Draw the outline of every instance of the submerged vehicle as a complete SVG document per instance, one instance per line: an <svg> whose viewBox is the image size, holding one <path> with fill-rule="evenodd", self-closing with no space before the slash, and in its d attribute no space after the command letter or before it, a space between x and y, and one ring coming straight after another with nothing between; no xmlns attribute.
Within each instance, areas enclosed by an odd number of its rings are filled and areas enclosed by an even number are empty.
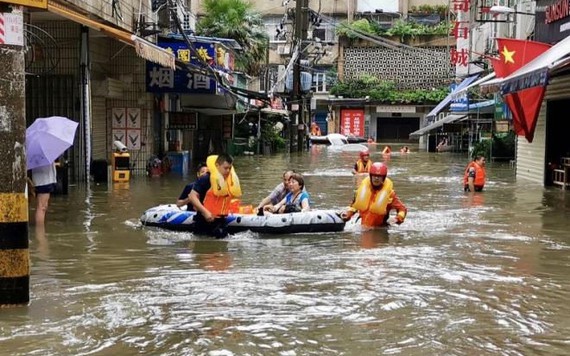
<svg viewBox="0 0 570 356"><path fill-rule="evenodd" d="M331 145L347 144L362 143L366 143L367 139L363 137L353 136L348 136L332 133L325 136L312 136L314 135L309 136L309 140L310 140L312 144L320 144Z"/></svg>
<svg viewBox="0 0 570 356"><path fill-rule="evenodd" d="M345 222L341 219L337 211L333 210L313 210L306 212L300 212L279 214L263 215L261 216L253 214L231 214L226 217L226 224L225 228L229 234L245 231L251 231L260 233L277 234L300 233L334 232L343 230L345 226ZM194 227L194 217L197 212L181 210L174 204L169 204L165 205L160 205L149 209L144 212L140 219L141 223L146 226L153 226L171 230L182 231L193 231Z"/></svg>

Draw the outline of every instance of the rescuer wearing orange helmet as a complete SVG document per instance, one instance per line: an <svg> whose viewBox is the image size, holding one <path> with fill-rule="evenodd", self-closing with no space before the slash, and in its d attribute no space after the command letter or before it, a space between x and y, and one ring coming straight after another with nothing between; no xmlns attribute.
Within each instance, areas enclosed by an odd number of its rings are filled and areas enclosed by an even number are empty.
<svg viewBox="0 0 570 356"><path fill-rule="evenodd" d="M353 174L362 173L368 173L372 164L372 161L370 161L370 153L368 149L364 149L360 151L359 155L360 159L356 162L352 171Z"/></svg>
<svg viewBox="0 0 570 356"><path fill-rule="evenodd" d="M393 189L393 182L386 177L388 172L387 166L379 162L375 162L370 166L369 176L364 179L358 188L352 204L349 208L341 213L341 218L346 221L350 220L354 213L359 212L362 226L371 227L387 226L391 209L396 209L395 223L399 225L403 222L407 214L407 209L398 197Z"/></svg>

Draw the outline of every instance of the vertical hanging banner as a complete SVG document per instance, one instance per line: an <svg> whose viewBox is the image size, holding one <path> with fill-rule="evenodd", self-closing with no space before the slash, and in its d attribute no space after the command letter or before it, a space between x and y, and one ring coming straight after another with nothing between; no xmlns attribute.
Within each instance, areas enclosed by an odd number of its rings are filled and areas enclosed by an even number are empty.
<svg viewBox="0 0 570 356"><path fill-rule="evenodd" d="M469 65L470 55L469 41L471 25L470 18L471 3L470 0L452 0L449 11L455 14L455 21L452 21L451 35L455 38L456 43L455 47L451 47L450 51L450 61L452 65L455 65L458 70L458 75L462 75L463 73L467 74Z"/></svg>
<svg viewBox="0 0 570 356"><path fill-rule="evenodd" d="M355 136L364 136L364 109L341 109L341 133L346 136L354 135Z"/></svg>

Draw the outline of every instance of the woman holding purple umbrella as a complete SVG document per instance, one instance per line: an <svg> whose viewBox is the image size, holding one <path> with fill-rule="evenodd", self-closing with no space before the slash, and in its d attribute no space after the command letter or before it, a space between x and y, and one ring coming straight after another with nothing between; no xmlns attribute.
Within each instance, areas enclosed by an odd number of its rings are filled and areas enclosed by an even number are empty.
<svg viewBox="0 0 570 356"><path fill-rule="evenodd" d="M49 165L38 167L31 169L32 175L32 180L35 186L36 200L36 206L35 219L36 225L44 225L46 213L51 193L55 191L57 180L55 162Z"/></svg>

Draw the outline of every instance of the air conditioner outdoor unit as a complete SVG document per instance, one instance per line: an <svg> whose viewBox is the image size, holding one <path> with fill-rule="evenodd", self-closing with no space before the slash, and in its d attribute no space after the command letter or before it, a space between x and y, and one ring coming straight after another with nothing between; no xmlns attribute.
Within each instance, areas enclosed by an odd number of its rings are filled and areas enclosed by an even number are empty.
<svg viewBox="0 0 570 356"><path fill-rule="evenodd" d="M278 45L277 48L277 53L280 55L288 55L290 54L290 50L289 46L283 45Z"/></svg>

